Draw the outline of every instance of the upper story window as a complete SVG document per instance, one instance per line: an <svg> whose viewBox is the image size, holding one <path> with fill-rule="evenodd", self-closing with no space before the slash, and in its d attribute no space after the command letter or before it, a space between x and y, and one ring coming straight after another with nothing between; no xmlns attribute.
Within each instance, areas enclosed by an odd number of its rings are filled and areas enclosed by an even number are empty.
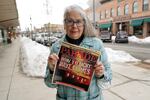
<svg viewBox="0 0 150 100"><path fill-rule="evenodd" d="M119 6L117 9L117 15L120 16L121 14L121 8Z"/></svg>
<svg viewBox="0 0 150 100"><path fill-rule="evenodd" d="M138 11L138 2L135 1L133 4L133 13L139 12Z"/></svg>
<svg viewBox="0 0 150 100"><path fill-rule="evenodd" d="M110 17L113 17L114 15L114 10L115 9L111 8L110 15Z"/></svg>
<svg viewBox="0 0 150 100"><path fill-rule="evenodd" d="M147 11L149 8L149 0L143 0L143 11Z"/></svg>
<svg viewBox="0 0 150 100"><path fill-rule="evenodd" d="M124 10L125 15L128 15L129 13L129 6L130 5L126 4Z"/></svg>
<svg viewBox="0 0 150 100"><path fill-rule="evenodd" d="M106 17L107 19L109 16L109 10L107 10L105 11Z"/></svg>
<svg viewBox="0 0 150 100"><path fill-rule="evenodd" d="M100 20L101 18L101 13L100 11L99 18Z"/></svg>
<svg viewBox="0 0 150 100"><path fill-rule="evenodd" d="M101 15L101 18L99 19L104 19L105 17L105 12L103 10L100 15Z"/></svg>

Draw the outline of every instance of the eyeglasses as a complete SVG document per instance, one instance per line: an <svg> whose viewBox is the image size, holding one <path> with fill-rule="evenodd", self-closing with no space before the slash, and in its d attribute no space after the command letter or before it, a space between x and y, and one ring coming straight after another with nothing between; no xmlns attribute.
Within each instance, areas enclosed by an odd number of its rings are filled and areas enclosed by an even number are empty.
<svg viewBox="0 0 150 100"><path fill-rule="evenodd" d="M82 19L78 20L75 21L71 19L65 19L64 21L66 25L71 26L75 24L79 27L84 25L84 20L80 20Z"/></svg>

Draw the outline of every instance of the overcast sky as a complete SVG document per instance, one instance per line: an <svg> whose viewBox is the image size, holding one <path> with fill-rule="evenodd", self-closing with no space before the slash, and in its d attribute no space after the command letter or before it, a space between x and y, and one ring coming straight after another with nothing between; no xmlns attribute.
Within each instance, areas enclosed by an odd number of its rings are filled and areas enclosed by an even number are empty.
<svg viewBox="0 0 150 100"><path fill-rule="evenodd" d="M62 24L63 15L65 7L72 4L76 4L81 6L81 7L85 9L89 7L88 6L87 1L89 0L16 0L17 4L18 11L19 15L20 25L21 23L21 28L24 29L28 27L30 28L30 26L31 22L33 26L38 27L39 27L45 23L50 22L56 24ZM47 3L45 2L48 2L48 7L46 5ZM31 16L31 21L30 19ZM48 8L48 10L46 9ZM48 11L48 13L46 12Z"/></svg>

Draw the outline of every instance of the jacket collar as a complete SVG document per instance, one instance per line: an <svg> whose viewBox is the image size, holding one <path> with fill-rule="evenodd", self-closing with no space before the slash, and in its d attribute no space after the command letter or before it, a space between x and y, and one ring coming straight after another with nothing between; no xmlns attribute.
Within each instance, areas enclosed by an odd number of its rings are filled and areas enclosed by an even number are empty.
<svg viewBox="0 0 150 100"><path fill-rule="evenodd" d="M89 48L92 48L94 43L93 38L89 37L86 37L86 35L80 45L81 46ZM64 35L60 40L58 45L56 46L60 47L62 42L67 42L66 38L65 37Z"/></svg>

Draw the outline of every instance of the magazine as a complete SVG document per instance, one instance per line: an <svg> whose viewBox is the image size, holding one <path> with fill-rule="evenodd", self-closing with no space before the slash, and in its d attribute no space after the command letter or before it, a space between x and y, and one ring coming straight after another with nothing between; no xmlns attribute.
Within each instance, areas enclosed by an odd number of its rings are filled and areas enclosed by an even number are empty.
<svg viewBox="0 0 150 100"><path fill-rule="evenodd" d="M59 59L55 67L52 79L52 83L54 84L58 84L67 86L78 89L79 90L88 91L88 89L90 85L94 72L94 68L93 67L96 63L100 55L100 52L98 51L96 51L82 47L77 46L66 42L63 42L60 49L58 56L59 56Z"/></svg>

